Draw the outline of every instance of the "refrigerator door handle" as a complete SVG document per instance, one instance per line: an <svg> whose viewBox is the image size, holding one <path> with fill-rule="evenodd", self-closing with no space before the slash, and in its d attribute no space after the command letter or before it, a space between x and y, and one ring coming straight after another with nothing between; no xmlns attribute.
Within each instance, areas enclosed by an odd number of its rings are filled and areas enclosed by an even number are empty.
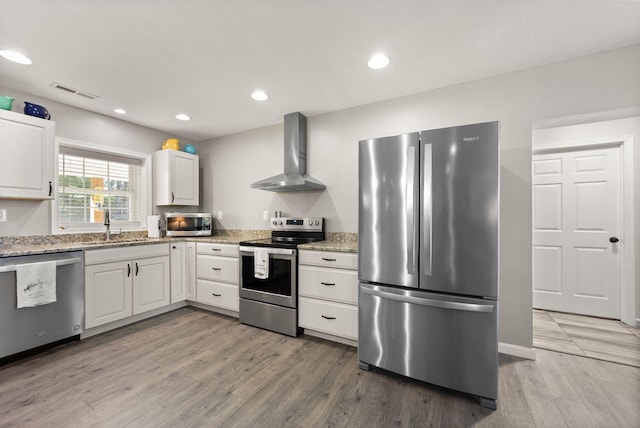
<svg viewBox="0 0 640 428"><path fill-rule="evenodd" d="M423 147L424 161L423 171L424 175L423 180L423 193L422 197L423 203L422 227L423 231L423 239L421 259L421 274L427 276L431 276L432 272L432 184L432 145L425 143Z"/></svg>
<svg viewBox="0 0 640 428"><path fill-rule="evenodd" d="M415 235L416 227L416 218L414 197L415 181L416 146L410 146L407 150L407 170L405 196L406 221L407 225L406 231L407 259L407 272L415 275L417 266L417 256Z"/></svg>
<svg viewBox="0 0 640 428"><path fill-rule="evenodd" d="M388 292L361 287L361 292L375 296L407 303L417 304L427 306L453 310L458 310L472 312L480 312L489 313L494 311L494 305L488 305L465 303L437 300L397 294Z"/></svg>

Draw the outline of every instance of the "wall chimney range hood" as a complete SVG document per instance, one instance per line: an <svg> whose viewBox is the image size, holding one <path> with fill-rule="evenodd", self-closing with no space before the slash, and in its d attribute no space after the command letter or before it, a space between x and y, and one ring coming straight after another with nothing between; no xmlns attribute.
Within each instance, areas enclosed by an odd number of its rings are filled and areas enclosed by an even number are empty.
<svg viewBox="0 0 640 428"><path fill-rule="evenodd" d="M258 181L252 184L250 188L278 192L317 191L326 189L326 186L307 174L307 121L305 116L298 112L284 115L284 173Z"/></svg>

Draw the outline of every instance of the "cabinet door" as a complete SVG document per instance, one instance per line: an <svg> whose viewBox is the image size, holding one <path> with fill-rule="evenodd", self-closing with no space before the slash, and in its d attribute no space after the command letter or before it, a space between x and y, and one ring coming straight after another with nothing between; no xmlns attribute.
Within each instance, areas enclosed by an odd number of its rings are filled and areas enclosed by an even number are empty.
<svg viewBox="0 0 640 428"><path fill-rule="evenodd" d="M199 156L174 150L162 150L156 152L154 158L154 199L156 205L192 205L197 206L199 203Z"/></svg>
<svg viewBox="0 0 640 428"><path fill-rule="evenodd" d="M186 261L185 265L187 269L186 276L187 283L186 284L186 291L185 296L186 300L195 301L197 296L196 291L196 243L192 242L186 242Z"/></svg>
<svg viewBox="0 0 640 428"><path fill-rule="evenodd" d="M172 179L173 183L172 187L174 192L173 205L199 205L199 157L181 152L176 152L173 157L173 175Z"/></svg>
<svg viewBox="0 0 640 428"><path fill-rule="evenodd" d="M171 252L170 256L171 260L171 303L173 303L185 300L188 267L186 263L186 242L180 242L171 244Z"/></svg>
<svg viewBox="0 0 640 428"><path fill-rule="evenodd" d="M145 259L136 260L132 262L133 276L133 315L165 306L170 304L170 263L169 256L164 256Z"/></svg>
<svg viewBox="0 0 640 428"><path fill-rule="evenodd" d="M0 158L0 198L37 199L52 199L54 195L54 167L55 163L54 154L55 123L47 120L19 114L12 112L0 110L0 142L2 146L2 154Z"/></svg>
<svg viewBox="0 0 640 428"><path fill-rule="evenodd" d="M131 262L115 262L111 263L99 264L85 267L85 327L90 328L128 317L132 315L132 281L133 275Z"/></svg>

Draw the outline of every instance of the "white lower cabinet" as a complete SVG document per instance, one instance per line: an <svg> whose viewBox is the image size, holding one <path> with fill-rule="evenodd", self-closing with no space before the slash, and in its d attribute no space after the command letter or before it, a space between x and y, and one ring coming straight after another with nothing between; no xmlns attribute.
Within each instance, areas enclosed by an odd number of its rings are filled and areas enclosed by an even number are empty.
<svg viewBox="0 0 640 428"><path fill-rule="evenodd" d="M171 244L171 304L185 300L196 301L196 242L176 242Z"/></svg>
<svg viewBox="0 0 640 428"><path fill-rule="evenodd" d="M133 300L132 289L131 266L130 261L99 264L85 267L85 327L90 328L125 318L132 315Z"/></svg>
<svg viewBox="0 0 640 428"><path fill-rule="evenodd" d="M217 282L199 278L197 281L197 290L198 302L205 304L235 311L239 311L239 288L237 284L232 284Z"/></svg>
<svg viewBox="0 0 640 428"><path fill-rule="evenodd" d="M197 243L196 282L196 301L206 305L236 312L239 310L239 270L238 245L232 244Z"/></svg>
<svg viewBox="0 0 640 428"><path fill-rule="evenodd" d="M192 301L196 301L196 259L197 261L196 252L196 242L186 242L186 259L185 263L186 271L186 285L185 296L186 300Z"/></svg>
<svg viewBox="0 0 640 428"><path fill-rule="evenodd" d="M165 306L170 304L170 269L169 244L146 245L85 251L85 328L91 328Z"/></svg>
<svg viewBox="0 0 640 428"><path fill-rule="evenodd" d="M170 277L171 289L170 298L172 304L186 299L187 279L187 272L188 268L187 263L187 251L186 242L171 243L171 253L170 258L171 264L170 269Z"/></svg>
<svg viewBox="0 0 640 428"><path fill-rule="evenodd" d="M299 325L306 329L356 341L358 336L358 293L357 270L357 255L352 253L339 253L305 250L299 250L299 314Z"/></svg>

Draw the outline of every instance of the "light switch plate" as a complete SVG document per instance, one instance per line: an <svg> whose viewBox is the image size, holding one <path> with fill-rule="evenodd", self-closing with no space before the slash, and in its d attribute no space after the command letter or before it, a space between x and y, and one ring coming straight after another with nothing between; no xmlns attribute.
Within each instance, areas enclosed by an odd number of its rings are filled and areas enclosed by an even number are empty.
<svg viewBox="0 0 640 428"><path fill-rule="evenodd" d="M222 220L223 219L223 215L222 211L218 211L217 214L217 218L218 220Z"/></svg>
<svg viewBox="0 0 640 428"><path fill-rule="evenodd" d="M269 212L268 210L264 210L263 213L263 220L269 220Z"/></svg>
<svg viewBox="0 0 640 428"><path fill-rule="evenodd" d="M0 209L0 222L6 222L7 220L7 209Z"/></svg>

